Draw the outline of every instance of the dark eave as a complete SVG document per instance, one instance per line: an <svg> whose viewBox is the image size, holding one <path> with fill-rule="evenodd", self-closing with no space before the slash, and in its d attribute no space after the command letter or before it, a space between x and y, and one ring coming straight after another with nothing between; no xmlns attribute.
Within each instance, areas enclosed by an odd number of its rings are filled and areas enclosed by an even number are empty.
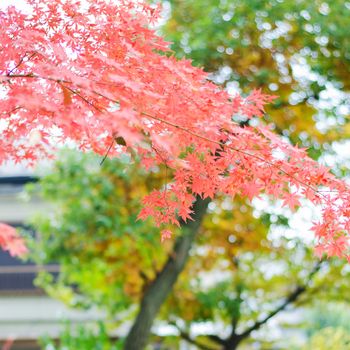
<svg viewBox="0 0 350 350"><path fill-rule="evenodd" d="M0 175L0 185L24 185L27 183L33 182L37 182L39 178L35 176L5 176L1 177Z"/></svg>

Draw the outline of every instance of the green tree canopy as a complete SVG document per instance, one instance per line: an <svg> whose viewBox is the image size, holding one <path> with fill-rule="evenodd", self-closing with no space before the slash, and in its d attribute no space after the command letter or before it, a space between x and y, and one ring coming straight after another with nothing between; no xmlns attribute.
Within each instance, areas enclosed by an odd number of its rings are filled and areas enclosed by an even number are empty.
<svg viewBox="0 0 350 350"><path fill-rule="evenodd" d="M186 56L208 71L221 73L214 78L217 82L225 83L229 89L241 89L246 92L253 88L260 88L279 97L268 110L269 120L276 124L276 129L291 137L294 142L304 142L308 147L310 141L321 143L349 137L350 133L348 104L350 85L350 42L348 31L350 24L350 6L348 2L341 0L330 1L256 0L249 1L205 0L184 1L180 0L171 0L171 13L164 30L168 39L173 42L172 48L177 56Z"/></svg>

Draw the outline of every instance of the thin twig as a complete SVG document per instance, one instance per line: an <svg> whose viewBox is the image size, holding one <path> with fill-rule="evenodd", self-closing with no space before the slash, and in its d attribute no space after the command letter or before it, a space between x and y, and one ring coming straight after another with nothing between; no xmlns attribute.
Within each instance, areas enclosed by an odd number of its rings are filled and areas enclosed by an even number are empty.
<svg viewBox="0 0 350 350"><path fill-rule="evenodd" d="M26 60L27 63L32 57L36 55L36 52L32 53L33 54L28 57L25 55L27 55L27 51L23 57L21 57L21 58L16 66L10 70L7 74L7 76L11 76L12 72L16 70L24 61L25 58L27 58L27 62Z"/></svg>
<svg viewBox="0 0 350 350"><path fill-rule="evenodd" d="M100 166L102 166L106 159L115 141L114 137L113 136L112 141L109 146L105 155L101 161L100 164Z"/></svg>

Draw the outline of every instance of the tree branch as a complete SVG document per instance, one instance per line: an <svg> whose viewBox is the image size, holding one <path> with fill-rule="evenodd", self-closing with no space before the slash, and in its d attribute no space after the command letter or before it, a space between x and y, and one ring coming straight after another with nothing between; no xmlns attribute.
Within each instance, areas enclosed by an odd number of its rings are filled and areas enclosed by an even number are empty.
<svg viewBox="0 0 350 350"><path fill-rule="evenodd" d="M36 52L32 53L28 58L27 53L29 52L26 52L24 56L20 58L19 62L17 63L15 67L10 70L7 74L7 76L11 76L11 75L13 72L14 71L23 63L25 58L27 58L27 59L26 63L27 62L33 57L36 55Z"/></svg>
<svg viewBox="0 0 350 350"><path fill-rule="evenodd" d="M290 304L295 302L307 289L309 284L313 278L316 273L320 270L323 260L320 260L314 267L309 274L305 283L296 287L291 294L288 295L283 303L278 307L261 320L255 322L252 326L242 333L237 336L242 340L247 337L254 331L258 329L281 311L282 311Z"/></svg>
<svg viewBox="0 0 350 350"><path fill-rule="evenodd" d="M205 350L215 350L214 348L210 347L207 346L200 343L194 339L185 331L178 326L177 327L176 323L171 323L171 325L175 327L179 332L179 336L186 341L191 344L194 345L200 349Z"/></svg>
<svg viewBox="0 0 350 350"><path fill-rule="evenodd" d="M316 188L308 184L301 181L298 177L291 173L283 169L279 166L272 162L267 160L263 157L239 148L237 148L222 141L213 140L192 130L177 124L165 119L140 111L140 114L162 123L173 127L177 129L187 133L195 137L214 144L244 155L250 157L254 158L278 170L289 178L311 190L318 195L323 196L323 191ZM11 78L21 78L38 79L42 79L55 82L59 84L64 83L74 85L80 88L79 84L73 84L73 82L65 80L62 80L55 78L31 74L13 74L9 75L0 75L0 78L6 78L0 81L0 83L10 82ZM89 101L79 93L73 89L69 88L65 85L65 87L75 94L80 97L88 104L97 110L102 113L103 111ZM117 103L118 101L112 99L92 89L91 88L90 92L99 96L113 103Z"/></svg>

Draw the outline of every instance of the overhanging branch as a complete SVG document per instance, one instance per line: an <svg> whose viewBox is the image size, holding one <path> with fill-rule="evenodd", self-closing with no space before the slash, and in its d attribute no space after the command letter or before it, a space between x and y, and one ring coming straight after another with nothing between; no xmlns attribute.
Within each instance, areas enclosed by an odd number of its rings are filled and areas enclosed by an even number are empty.
<svg viewBox="0 0 350 350"><path fill-rule="evenodd" d="M189 343L196 346L198 348L204 350L215 350L214 348L206 346L207 345L202 344L196 340L191 337L190 334L181 328L175 323L171 323L171 325L175 327L178 330L179 334L180 337Z"/></svg>
<svg viewBox="0 0 350 350"><path fill-rule="evenodd" d="M305 283L301 285L296 286L294 290L287 296L282 304L275 309L270 312L267 316L262 319L257 321L250 327L242 333L238 335L241 340L249 336L253 331L258 330L261 326L265 324L272 318L280 312L284 310L287 306L295 302L307 289L309 284L315 275L320 269L324 260L320 260L314 267L308 276Z"/></svg>

